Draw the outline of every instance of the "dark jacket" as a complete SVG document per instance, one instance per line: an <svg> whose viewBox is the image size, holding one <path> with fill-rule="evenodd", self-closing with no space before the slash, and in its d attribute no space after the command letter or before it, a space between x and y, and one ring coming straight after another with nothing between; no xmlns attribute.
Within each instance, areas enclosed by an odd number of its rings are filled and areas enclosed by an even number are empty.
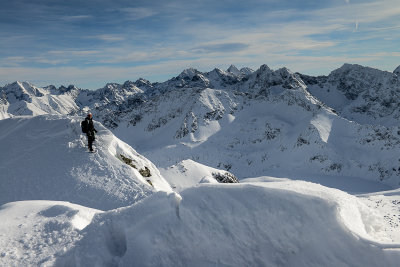
<svg viewBox="0 0 400 267"><path fill-rule="evenodd" d="M94 128L94 126L92 118L86 117L85 119L87 122L88 128L87 135L89 136L93 136L94 138L94 133L98 131Z"/></svg>

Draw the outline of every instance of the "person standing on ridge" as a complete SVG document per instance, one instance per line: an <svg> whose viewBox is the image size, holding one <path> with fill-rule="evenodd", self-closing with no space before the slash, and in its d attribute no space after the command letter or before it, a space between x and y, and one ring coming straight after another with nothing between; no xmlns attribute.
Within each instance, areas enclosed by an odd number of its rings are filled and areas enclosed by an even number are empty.
<svg viewBox="0 0 400 267"><path fill-rule="evenodd" d="M90 113L88 113L87 117L86 117L84 122L86 125L86 133L88 141L88 147L91 153L92 152L94 151L92 146L93 142L95 139L95 133L97 133L97 131L94 127L93 121L92 118L92 114Z"/></svg>

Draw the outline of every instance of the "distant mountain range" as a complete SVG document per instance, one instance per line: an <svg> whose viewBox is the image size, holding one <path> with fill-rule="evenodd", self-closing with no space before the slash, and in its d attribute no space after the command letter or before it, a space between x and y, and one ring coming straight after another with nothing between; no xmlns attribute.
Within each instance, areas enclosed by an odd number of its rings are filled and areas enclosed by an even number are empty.
<svg viewBox="0 0 400 267"><path fill-rule="evenodd" d="M254 71L248 68L239 69L232 65L226 71L215 69L209 72L201 72L195 69L187 69L177 76L163 83L152 83L142 78L134 82L128 81L122 84L111 83L100 89L93 91L80 89L74 86L62 87L49 86L40 88L26 82L16 82L0 88L0 119L22 115L59 114L68 115L84 115L89 111L116 135L134 147L162 169L188 159L210 166L231 171L240 178L272 174L290 177L317 175L366 178L372 180L378 179L390 185L400 185L400 137L399 133L400 111L400 66L392 73L358 65L346 64L328 75L315 77L292 72L286 68L274 70L265 65Z"/></svg>

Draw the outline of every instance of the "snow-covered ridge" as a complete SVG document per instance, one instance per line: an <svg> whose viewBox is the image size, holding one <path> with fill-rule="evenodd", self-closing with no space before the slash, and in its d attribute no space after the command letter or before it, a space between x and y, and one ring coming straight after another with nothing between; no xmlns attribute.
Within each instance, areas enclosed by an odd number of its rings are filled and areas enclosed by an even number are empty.
<svg viewBox="0 0 400 267"><path fill-rule="evenodd" d="M274 70L263 64L257 71L241 72L233 65L226 71L219 69L204 73L194 69L184 70L180 75L163 83L151 83L143 79L122 84L110 84L96 91L80 90L71 86L60 90L56 97L58 105L46 110L43 99L53 99L54 88L47 87L40 90L42 96L31 94L29 99L11 103L4 96L0 108L2 118L23 114L61 113L82 115L91 110L96 118L120 138L136 148L161 167L166 168L188 158L209 166L230 171L242 178L273 173L277 170L285 170L281 175L292 176L292 172L317 175L337 175L349 177L361 177L371 180L382 180L390 186L397 186L400 172L398 148L399 144L398 127L400 112L397 108L400 91L400 80L395 74L357 65L345 64L328 76L314 77L294 73L286 68ZM366 157L357 157L353 151L363 151ZM41 109L28 113L33 105ZM343 137L349 142L343 145Z"/></svg>
<svg viewBox="0 0 400 267"><path fill-rule="evenodd" d="M81 133L80 124L82 117L48 116L24 117L0 120L0 127L2 134L0 138L0 150L8 153L0 153L0 171L1 175L0 184L0 205L12 201L41 199L67 201L93 208L106 210L129 205L159 190L171 191L168 184L161 176L158 170L151 162L114 136L111 132L99 123L94 124L98 131L96 144L96 153L92 154L88 153L86 137ZM136 169L124 163L121 159L121 155L132 160L135 165ZM144 177L138 172L146 168L150 169L151 177Z"/></svg>
<svg viewBox="0 0 400 267"><path fill-rule="evenodd" d="M276 71L270 69L267 65L263 65L256 71L246 68L239 69L232 65L225 71L217 68L209 72L201 72L192 68L184 70L180 75L162 83L153 83L141 78L135 82L127 81L122 84L111 83L102 88L95 91L82 90L73 86L56 88L52 86L41 88L36 87L28 83L15 82L0 89L0 118L16 115L63 114L83 114L82 111L97 109L99 113L106 112L126 112L145 101L150 101L171 90L186 88L207 88L238 91L257 95L264 92L269 88L279 87L284 89L305 88L319 101L336 110L343 117L364 124L369 123L390 126L398 124L400 115L396 110L400 81L396 75L398 68L392 73L383 71L354 64L345 64L340 68L333 71L329 76L313 77L292 72L286 68L282 68ZM118 123L117 119L108 120L107 127L113 127Z"/></svg>

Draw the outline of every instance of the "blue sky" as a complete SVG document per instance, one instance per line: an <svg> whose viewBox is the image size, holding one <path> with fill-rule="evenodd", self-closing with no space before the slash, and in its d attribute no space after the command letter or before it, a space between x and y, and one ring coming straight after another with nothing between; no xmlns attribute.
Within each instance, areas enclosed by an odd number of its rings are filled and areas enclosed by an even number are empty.
<svg viewBox="0 0 400 267"><path fill-rule="evenodd" d="M216 67L226 69L231 64L256 69L264 63L274 69L285 66L293 71L314 75L324 75L346 63L355 63L393 72L400 63L400 6L398 0L291 0L249 0L245 1L219 0L188 1L182 0L163 1L159 0L136 1L78 0L61 1L53 0L0 0L0 86L16 80L29 81L39 86L53 84L57 86L74 84L82 88L97 89L109 82L121 82L142 77L152 81L164 81L179 74L185 68L193 67L201 71L209 71Z"/></svg>

